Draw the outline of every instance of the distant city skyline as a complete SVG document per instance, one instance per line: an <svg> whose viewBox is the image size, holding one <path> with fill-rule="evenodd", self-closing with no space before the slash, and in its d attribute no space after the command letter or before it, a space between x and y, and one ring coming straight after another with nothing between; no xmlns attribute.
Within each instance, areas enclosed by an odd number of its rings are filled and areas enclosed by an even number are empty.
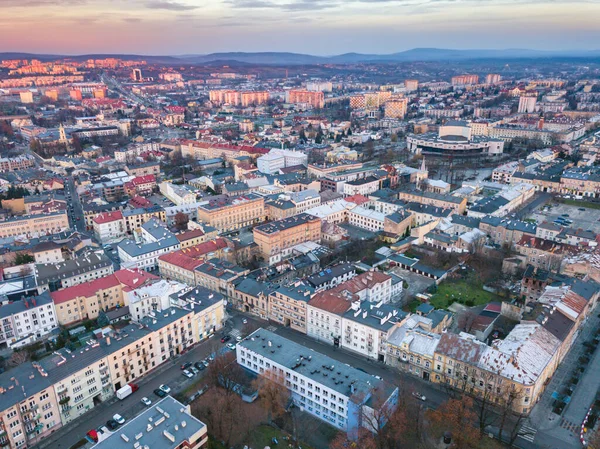
<svg viewBox="0 0 600 449"><path fill-rule="evenodd" d="M488 0L135 0L123 2L112 0L0 0L0 51L70 54L101 53L133 53L147 55L173 55L236 51L286 51L319 55L330 55L350 52L373 53L391 53L418 47L430 47L464 49L490 49L523 48L543 50L596 50L600 48L600 29L597 25L600 9L600 1Z"/></svg>

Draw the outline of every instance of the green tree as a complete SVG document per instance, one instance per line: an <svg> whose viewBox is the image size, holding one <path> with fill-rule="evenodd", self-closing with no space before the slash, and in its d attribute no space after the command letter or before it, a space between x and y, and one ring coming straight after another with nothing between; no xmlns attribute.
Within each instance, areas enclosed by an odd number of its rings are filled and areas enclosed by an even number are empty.
<svg viewBox="0 0 600 449"><path fill-rule="evenodd" d="M26 253L17 253L15 257L15 265L20 265L27 264L33 262L34 262L35 258L31 255Z"/></svg>

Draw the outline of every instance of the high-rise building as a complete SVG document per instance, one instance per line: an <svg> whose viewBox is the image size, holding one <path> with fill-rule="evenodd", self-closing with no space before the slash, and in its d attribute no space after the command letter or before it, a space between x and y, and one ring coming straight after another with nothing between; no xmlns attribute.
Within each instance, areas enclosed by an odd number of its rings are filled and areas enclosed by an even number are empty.
<svg viewBox="0 0 600 449"><path fill-rule="evenodd" d="M537 96L528 95L520 96L519 102L518 113L531 113L535 112L537 100Z"/></svg>
<svg viewBox="0 0 600 449"><path fill-rule="evenodd" d="M135 68L132 71L132 79L135 81L142 81L142 74L141 69Z"/></svg>
<svg viewBox="0 0 600 449"><path fill-rule="evenodd" d="M477 84L479 82L479 78L478 75L470 74L465 74L461 75L452 77L451 82L452 86L461 86Z"/></svg>
<svg viewBox="0 0 600 449"><path fill-rule="evenodd" d="M397 118L401 119L404 118L407 112L408 100L407 98L393 98L385 103L385 118Z"/></svg>
<svg viewBox="0 0 600 449"><path fill-rule="evenodd" d="M287 93L287 102L294 104L307 104L313 107L319 109L324 107L324 92L313 92L306 90L289 90Z"/></svg>
<svg viewBox="0 0 600 449"><path fill-rule="evenodd" d="M405 80L405 87L406 91L416 91L418 88L419 83L418 80Z"/></svg>
<svg viewBox="0 0 600 449"><path fill-rule="evenodd" d="M493 74L491 73L486 76L486 84L491 85L499 83L501 80L501 75L497 74Z"/></svg>

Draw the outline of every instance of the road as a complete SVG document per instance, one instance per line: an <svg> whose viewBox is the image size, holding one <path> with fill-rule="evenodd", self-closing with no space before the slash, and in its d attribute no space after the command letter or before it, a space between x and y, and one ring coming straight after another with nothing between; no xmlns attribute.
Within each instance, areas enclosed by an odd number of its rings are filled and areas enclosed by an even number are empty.
<svg viewBox="0 0 600 449"><path fill-rule="evenodd" d="M65 177L65 194L67 198L69 218L70 225L72 229L82 232L86 231L85 227L85 223L82 206L77 192L73 178L69 176L70 177Z"/></svg>

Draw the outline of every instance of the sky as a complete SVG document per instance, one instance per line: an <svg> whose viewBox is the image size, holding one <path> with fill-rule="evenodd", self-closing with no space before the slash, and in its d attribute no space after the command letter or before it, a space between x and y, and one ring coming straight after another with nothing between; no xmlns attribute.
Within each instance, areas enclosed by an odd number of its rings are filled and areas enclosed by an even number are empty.
<svg viewBox="0 0 600 449"><path fill-rule="evenodd" d="M286 51L319 55L331 55L349 52L385 54L421 47L468 49L484 49L526 48L545 50L600 49L600 0L261 0L0 0L0 52L10 51L63 54L107 53L157 55L201 54L231 51Z"/></svg>

